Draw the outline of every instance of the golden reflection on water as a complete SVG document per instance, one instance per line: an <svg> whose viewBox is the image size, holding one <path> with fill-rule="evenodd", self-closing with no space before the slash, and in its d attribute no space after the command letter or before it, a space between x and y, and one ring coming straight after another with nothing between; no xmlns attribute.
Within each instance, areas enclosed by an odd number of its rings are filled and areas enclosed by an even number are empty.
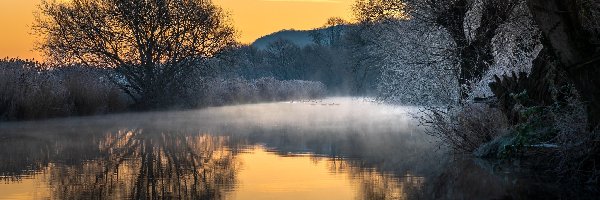
<svg viewBox="0 0 600 200"><path fill-rule="evenodd" d="M332 173L328 168L329 161L325 161L322 159L312 159L308 156L292 156L282 157L266 151L263 147L255 147L251 153L240 155L239 158L243 164L242 168L238 175L239 185L229 199L247 200L256 199L288 199L292 200L301 199L351 199L355 196L353 186L347 175L339 173Z"/></svg>
<svg viewBox="0 0 600 200"><path fill-rule="evenodd" d="M16 179L6 176L0 187L0 199L81 199L92 198L129 199L182 198L189 199L359 199L405 199L406 189L415 189L413 186L422 184L422 180L402 180L390 175L378 173L373 169L363 169L354 165L351 160L324 157L308 154L277 153L260 145L252 145L240 150L231 149L229 136L215 136L208 134L187 135L162 133L154 134L141 130L122 130L115 133L108 133L101 139L91 139L91 145L81 141L80 151L85 151L87 145L97 150L95 159L71 163L64 160L57 163L48 163L46 167L30 175L24 175Z"/></svg>
<svg viewBox="0 0 600 200"><path fill-rule="evenodd" d="M240 155L239 159L243 164L242 169L239 173L239 186L228 199L248 200L255 199L289 199L293 200L300 199L408 199L406 190L419 188L423 183L423 177L397 178L390 174L382 174L373 169L360 169L347 160L319 157L313 155L281 156L267 151L263 146L257 146L251 153Z"/></svg>
<svg viewBox="0 0 600 200"><path fill-rule="evenodd" d="M40 178L37 175L36 177L32 177L21 180L17 182L6 182L0 183L0 199L13 200L19 200L24 199L22 200L37 199L49 199L50 195L47 187L43 185Z"/></svg>

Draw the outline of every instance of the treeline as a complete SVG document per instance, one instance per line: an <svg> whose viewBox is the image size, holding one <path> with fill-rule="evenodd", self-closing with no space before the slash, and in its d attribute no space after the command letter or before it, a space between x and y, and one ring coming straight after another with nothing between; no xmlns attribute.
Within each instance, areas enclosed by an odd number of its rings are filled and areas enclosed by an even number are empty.
<svg viewBox="0 0 600 200"><path fill-rule="evenodd" d="M57 117L80 116L120 112L142 109L109 77L114 75L112 70L88 67L79 65L53 66L30 61L15 59L1 59L0 64L0 120L27 120ZM226 78L214 76L197 76L185 84L185 89L161 98L165 103L165 107L157 109L186 109L242 103L251 103L267 101L280 101L294 99L305 99L320 98L324 96L326 92L325 86L318 82L293 80L281 81L267 77L258 79Z"/></svg>
<svg viewBox="0 0 600 200"><path fill-rule="evenodd" d="M347 22L337 18L331 18L323 27L308 31L282 31L263 38L259 44L239 46L226 51L219 60L211 63L221 76L247 78L274 77L281 80L303 80L318 81L325 84L330 95L374 96L381 100L404 105L441 105L459 102L459 87L456 66L450 61L452 44L447 34L440 28L425 26L414 20L398 19L391 19L383 21Z"/></svg>
<svg viewBox="0 0 600 200"><path fill-rule="evenodd" d="M278 38L262 47L256 47L252 45L245 45L230 49L220 59L213 62L214 68L219 69L217 73L221 76L232 77L242 77L246 79L255 79L265 77L273 77L279 80L301 80L316 81L325 84L330 95L375 95L380 71L370 69L365 71L360 62L359 52L353 51L354 42L350 39L351 33L358 27L348 24L337 24L332 26L328 26L311 31L309 38L312 42L302 45L286 38ZM331 29L338 29L332 33ZM323 37L335 39L323 39Z"/></svg>

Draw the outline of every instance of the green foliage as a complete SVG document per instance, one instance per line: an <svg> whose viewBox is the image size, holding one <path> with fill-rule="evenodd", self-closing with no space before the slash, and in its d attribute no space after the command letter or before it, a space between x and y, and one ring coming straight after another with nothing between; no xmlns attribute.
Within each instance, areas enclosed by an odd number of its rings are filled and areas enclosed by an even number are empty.
<svg viewBox="0 0 600 200"><path fill-rule="evenodd" d="M517 103L514 109L518 109L519 119L520 122L513 126L513 132L507 137L511 137L507 142L500 147L499 156L505 158L519 156L526 152L529 148L539 144L546 144L552 141L557 135L557 130L552 125L554 120L552 118L553 107L535 106L531 106L527 107L522 105L526 102L531 101L526 90L517 94L511 94L511 96Z"/></svg>

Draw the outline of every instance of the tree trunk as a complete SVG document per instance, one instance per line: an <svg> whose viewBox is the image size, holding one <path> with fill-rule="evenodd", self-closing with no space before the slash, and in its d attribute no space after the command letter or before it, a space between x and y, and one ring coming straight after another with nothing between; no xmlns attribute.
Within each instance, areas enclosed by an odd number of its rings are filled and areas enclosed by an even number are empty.
<svg viewBox="0 0 600 200"><path fill-rule="evenodd" d="M581 7L577 7L577 0L528 0L528 5L539 27L547 39L546 48L551 48L561 63L563 69L567 72L567 76L571 79L580 93L582 98L588 105L589 128L592 130L598 127L600 120L600 56L598 50L598 44L593 44L591 41L594 36L585 30L580 19Z"/></svg>
<svg viewBox="0 0 600 200"><path fill-rule="evenodd" d="M497 29L508 20L518 1L512 0L492 0L486 2L481 12L480 26L475 30L475 34L473 38L467 38L465 32L464 21L471 6L471 2L467 0L460 0L453 3L446 12L441 13L437 13L436 23L445 28L449 33L457 45L457 50L460 69L458 80L460 91L460 96L461 102L467 100L469 94L472 90L470 83L480 81L494 61L492 40L496 34Z"/></svg>

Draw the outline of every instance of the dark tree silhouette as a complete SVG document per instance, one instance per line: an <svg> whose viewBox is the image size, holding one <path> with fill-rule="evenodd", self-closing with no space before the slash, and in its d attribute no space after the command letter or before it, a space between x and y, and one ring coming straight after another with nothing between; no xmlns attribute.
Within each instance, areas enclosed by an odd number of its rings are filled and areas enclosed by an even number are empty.
<svg viewBox="0 0 600 200"><path fill-rule="evenodd" d="M528 4L531 11L546 40L544 40L545 48L549 48L554 55L559 61L562 68L566 71L567 75L573 82L581 94L582 98L588 105L588 111L590 127L591 130L598 128L600 123L600 45L600 29L597 23L600 12L600 4L598 1L580 0L564 0L559 1L555 0L550 1L528 0Z"/></svg>
<svg viewBox="0 0 600 200"><path fill-rule="evenodd" d="M352 8L355 14L355 18L361 23L376 23L388 20L407 19L409 14L407 13L408 7L405 0L357 0Z"/></svg>
<svg viewBox="0 0 600 200"><path fill-rule="evenodd" d="M35 29L44 38L39 47L53 60L58 62L83 63L90 66L114 69L115 73L111 77L139 106L155 106L167 97L174 95L182 88L185 81L201 65L202 61L217 55L225 48L234 44L234 30L230 25L221 9L206 0L74 0L69 2L44 1L40 7L40 14L36 19Z"/></svg>

